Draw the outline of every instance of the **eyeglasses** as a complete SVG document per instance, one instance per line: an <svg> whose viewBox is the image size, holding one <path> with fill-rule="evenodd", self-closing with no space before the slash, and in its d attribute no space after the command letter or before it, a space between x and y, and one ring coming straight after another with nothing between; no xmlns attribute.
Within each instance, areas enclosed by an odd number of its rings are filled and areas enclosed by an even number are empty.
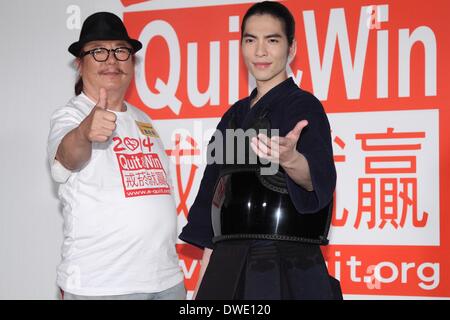
<svg viewBox="0 0 450 320"><path fill-rule="evenodd" d="M132 49L127 47L119 47L114 49L100 48L95 48L91 50L80 53L80 57L83 57L89 54L91 54L96 61L99 62L104 62L108 60L111 51L112 53L113 51L115 59L119 61L124 61L128 60L132 52Z"/></svg>

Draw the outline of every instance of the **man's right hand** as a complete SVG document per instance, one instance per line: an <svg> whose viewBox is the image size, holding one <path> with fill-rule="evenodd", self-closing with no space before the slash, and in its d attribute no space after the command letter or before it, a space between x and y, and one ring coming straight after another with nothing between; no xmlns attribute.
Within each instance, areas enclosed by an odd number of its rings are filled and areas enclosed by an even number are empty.
<svg viewBox="0 0 450 320"><path fill-rule="evenodd" d="M90 159L92 151L92 142L106 142L112 135L116 127L116 123L117 116L112 112L107 110L107 95L106 90L102 88L99 93L99 101L87 117L81 122L79 126L68 133L63 139L59 145L56 155L56 159L66 168L70 170L76 170L80 168Z"/></svg>
<svg viewBox="0 0 450 320"><path fill-rule="evenodd" d="M116 127L116 121L117 117L115 113L107 110L107 93L105 89L101 88L99 92L99 99L96 105L92 110L88 116L80 123L79 128L80 131L85 138L91 142L106 142L110 137L114 131Z"/></svg>

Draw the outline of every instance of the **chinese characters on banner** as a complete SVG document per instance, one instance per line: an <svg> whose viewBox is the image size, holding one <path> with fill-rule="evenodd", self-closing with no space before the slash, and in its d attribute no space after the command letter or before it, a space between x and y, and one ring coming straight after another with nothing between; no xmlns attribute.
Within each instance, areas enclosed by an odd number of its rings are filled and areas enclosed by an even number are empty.
<svg viewBox="0 0 450 320"><path fill-rule="evenodd" d="M447 17L450 6L446 0L435 0L432 6L421 1L389 0L369 3L358 0L345 2L321 1L287 1L282 2L289 7L296 20L297 57L290 63L288 71L298 85L316 95L323 103L331 124L335 160L338 176L329 246L323 248L330 273L340 279L345 296L450 297L449 257L450 222L447 213L450 208L445 200L450 197L449 172L450 135L449 76L449 62L444 58L450 54ZM230 4L215 5L213 1L176 7L163 1L121 0L124 7L124 19L131 36L139 38L144 46L139 55L135 80L127 100L151 115L172 161L171 174L174 181L180 230L186 222L189 207L195 198L205 165L206 146L221 115L237 100L248 95L254 84L247 74L240 55L240 24L242 16L250 4L230 0ZM178 248L188 290L192 294L200 269L201 250L180 242Z"/></svg>

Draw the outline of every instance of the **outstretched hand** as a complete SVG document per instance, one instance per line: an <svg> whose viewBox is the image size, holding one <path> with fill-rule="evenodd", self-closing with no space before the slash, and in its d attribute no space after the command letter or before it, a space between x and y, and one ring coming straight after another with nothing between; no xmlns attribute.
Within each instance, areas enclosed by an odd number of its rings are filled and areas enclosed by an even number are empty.
<svg viewBox="0 0 450 320"><path fill-rule="evenodd" d="M287 166L294 161L298 154L296 147L298 141L301 135L302 130L308 125L308 120L301 120L296 125L285 137L276 136L269 139L266 135L260 134L256 137L252 138L251 145L253 151L261 158L266 159L272 162L278 163L283 167Z"/></svg>

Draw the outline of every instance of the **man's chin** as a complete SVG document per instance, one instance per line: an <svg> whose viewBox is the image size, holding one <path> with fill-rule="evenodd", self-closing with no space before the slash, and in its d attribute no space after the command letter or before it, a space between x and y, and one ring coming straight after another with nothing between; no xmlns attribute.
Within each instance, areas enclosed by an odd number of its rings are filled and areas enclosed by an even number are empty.
<svg viewBox="0 0 450 320"><path fill-rule="evenodd" d="M256 74L252 76L254 77L256 81L260 82L264 82L269 80L273 78L272 77L267 75L260 75Z"/></svg>
<svg viewBox="0 0 450 320"><path fill-rule="evenodd" d="M103 87L108 90L117 90L121 89L128 88L129 84L130 83L126 83L122 80L116 79L118 80L111 79L110 80L102 82Z"/></svg>

